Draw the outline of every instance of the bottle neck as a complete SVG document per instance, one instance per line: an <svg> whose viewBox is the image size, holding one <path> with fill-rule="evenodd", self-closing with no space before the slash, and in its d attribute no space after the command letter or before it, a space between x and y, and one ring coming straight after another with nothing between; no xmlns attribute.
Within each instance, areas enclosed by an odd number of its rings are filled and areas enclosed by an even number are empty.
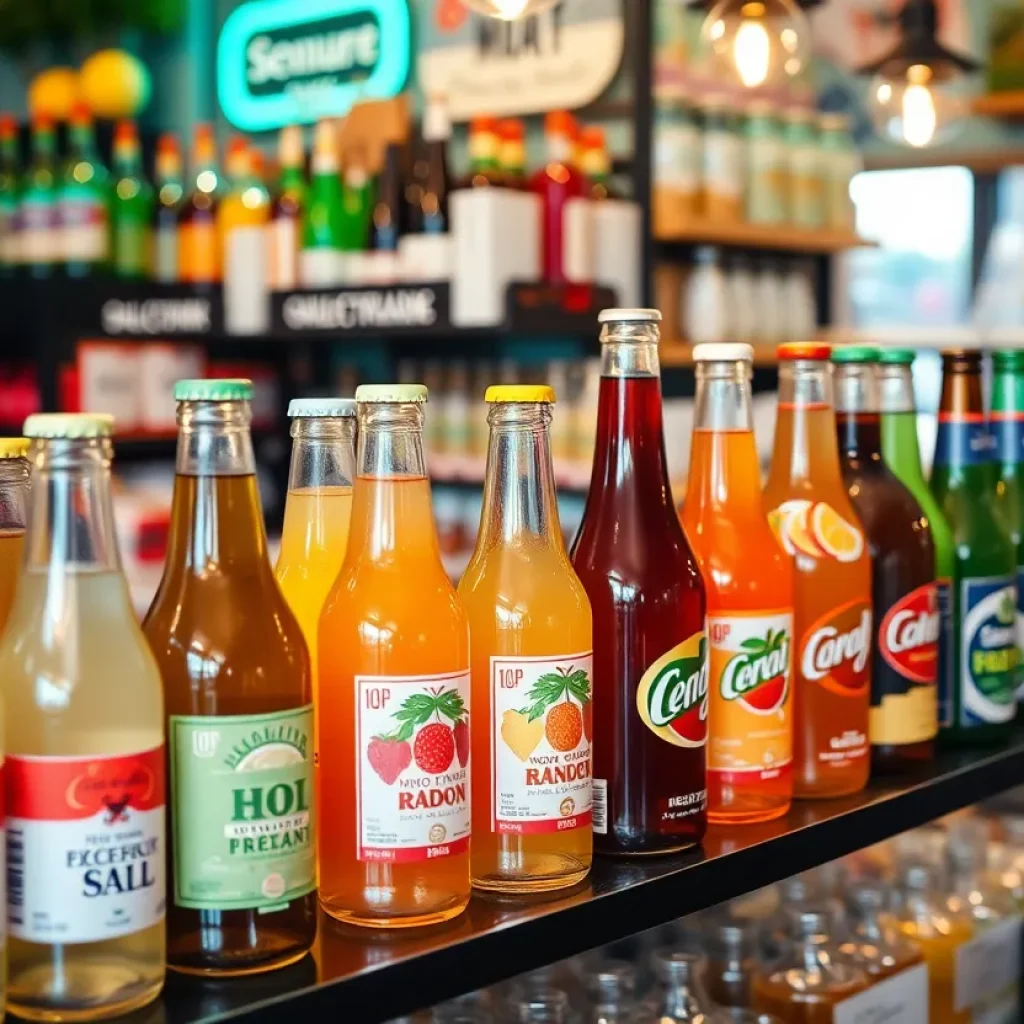
<svg viewBox="0 0 1024 1024"><path fill-rule="evenodd" d="M813 480L815 484L829 489L842 487L837 446L831 365L817 360L784 360L780 365L778 416L772 464L772 477L789 482Z"/></svg>
<svg viewBox="0 0 1024 1024"><path fill-rule="evenodd" d="M601 333L601 377L660 377L658 347L660 334L656 325L648 322L605 324Z"/></svg>
<svg viewBox="0 0 1024 1024"><path fill-rule="evenodd" d="M508 545L524 539L540 540L562 550L563 544L558 515L556 491L549 439L552 411L550 405L539 403L494 404L489 412L490 434L482 520L483 525L478 546L482 549L499 544Z"/></svg>
<svg viewBox="0 0 1024 1024"><path fill-rule="evenodd" d="M292 451L288 486L290 491L316 489L351 487L355 476L355 448L356 422L353 417L304 417L293 420L291 432L294 441Z"/></svg>
<svg viewBox="0 0 1024 1024"><path fill-rule="evenodd" d="M113 516L110 483L111 446L109 439L48 440L34 445L35 472L27 535L26 570L33 571L119 572L120 567Z"/></svg>
<svg viewBox="0 0 1024 1024"><path fill-rule="evenodd" d="M86 160L95 163L95 148L93 132L91 126L85 125L78 125L71 128L69 142L69 148L72 160Z"/></svg>
<svg viewBox="0 0 1024 1024"><path fill-rule="evenodd" d="M114 167L118 175L123 178L139 178L141 174L141 161L138 146L134 144L118 147L114 155Z"/></svg>
<svg viewBox="0 0 1024 1024"><path fill-rule="evenodd" d="M939 414L939 425L934 463L936 469L955 489L964 484L986 490L990 482L992 447L983 405L980 361L974 360L969 361L955 358L944 366L942 393Z"/></svg>
<svg viewBox="0 0 1024 1024"><path fill-rule="evenodd" d="M997 460L1005 471L1015 469L1024 463L1024 373L1012 370L1001 370L994 375L991 408L992 432L995 440Z"/></svg>
<svg viewBox="0 0 1024 1024"><path fill-rule="evenodd" d="M750 364L742 361L730 362L702 362L697 365L697 389L695 423L695 430L722 432L753 431L750 373Z"/></svg>
<svg viewBox="0 0 1024 1024"><path fill-rule="evenodd" d="M835 370L835 396L838 438L841 458L864 465L871 463L881 465L881 437L879 412L880 406L878 383L873 364L840 364Z"/></svg>
<svg viewBox="0 0 1024 1024"><path fill-rule="evenodd" d="M176 473L181 476L214 477L245 476L255 474L255 462L250 431L251 411L248 401L185 401L179 403L177 417L179 428L176 463Z"/></svg>
<svg viewBox="0 0 1024 1024"><path fill-rule="evenodd" d="M7 174L16 174L18 169L18 148L17 139L13 137L6 137L0 140L0 168Z"/></svg>
<svg viewBox="0 0 1024 1024"><path fill-rule="evenodd" d="M34 133L32 145L35 164L48 165L52 163L55 153L55 137L53 133L48 131Z"/></svg>

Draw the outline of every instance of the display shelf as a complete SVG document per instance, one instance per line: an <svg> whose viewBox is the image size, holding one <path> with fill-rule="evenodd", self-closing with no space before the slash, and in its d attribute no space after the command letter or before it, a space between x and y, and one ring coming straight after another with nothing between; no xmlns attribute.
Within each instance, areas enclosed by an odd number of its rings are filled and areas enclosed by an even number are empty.
<svg viewBox="0 0 1024 1024"><path fill-rule="evenodd" d="M838 800L797 803L786 817L763 825L710 829L704 848L679 855L629 860L597 859L590 877L568 893L509 900L474 898L466 914L445 925L395 934L345 928L323 918L313 956L287 970L256 978L214 983L172 977L156 1019L152 1010L136 1021L161 1019L175 1024L223 1015L222 1019L258 1021L345 1019L375 1024L667 922L862 848L1024 782L1024 729L1018 729L1010 746L990 750L946 752L902 781L873 783L865 792Z"/></svg>

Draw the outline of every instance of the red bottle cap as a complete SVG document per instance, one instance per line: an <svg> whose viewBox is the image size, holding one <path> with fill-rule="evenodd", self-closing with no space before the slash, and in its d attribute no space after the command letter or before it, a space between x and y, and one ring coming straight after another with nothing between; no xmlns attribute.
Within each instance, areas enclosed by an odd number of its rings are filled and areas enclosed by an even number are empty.
<svg viewBox="0 0 1024 1024"><path fill-rule="evenodd" d="M170 132L165 132L160 135L157 140L156 149L158 155L178 155L180 150L178 139L174 133Z"/></svg>
<svg viewBox="0 0 1024 1024"><path fill-rule="evenodd" d="M115 146L120 143L134 142L137 137L136 125L133 121L125 119L117 121L115 126L114 139Z"/></svg>
<svg viewBox="0 0 1024 1024"><path fill-rule="evenodd" d="M470 126L471 133L487 133L496 134L498 130L498 123L496 118L489 116L479 116L472 119Z"/></svg>
<svg viewBox="0 0 1024 1024"><path fill-rule="evenodd" d="M84 102L79 100L74 102L70 110L68 117L68 123L71 125L80 126L90 124L92 119L92 112L89 106Z"/></svg>
<svg viewBox="0 0 1024 1024"><path fill-rule="evenodd" d="M603 128L599 126L585 126L580 129L579 140L581 149L589 149L604 150L606 145L605 133Z"/></svg>
<svg viewBox="0 0 1024 1024"><path fill-rule="evenodd" d="M831 353L831 346L823 342L792 342L780 344L775 351L778 360L817 360L826 361L830 359Z"/></svg>
<svg viewBox="0 0 1024 1024"><path fill-rule="evenodd" d="M562 135L571 139L576 139L579 130L577 122L571 113L564 111L552 111L545 116L545 133Z"/></svg>

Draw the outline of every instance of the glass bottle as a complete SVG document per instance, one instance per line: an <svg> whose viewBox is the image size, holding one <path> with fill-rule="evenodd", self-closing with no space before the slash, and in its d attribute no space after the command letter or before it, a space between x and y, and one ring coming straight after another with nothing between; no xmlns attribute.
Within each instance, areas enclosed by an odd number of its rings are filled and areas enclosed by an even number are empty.
<svg viewBox="0 0 1024 1024"><path fill-rule="evenodd" d="M111 1017L152 1002L163 985L165 954L165 787L163 703L159 670L138 626L118 554L110 487L112 416L31 415L24 432L32 441L33 484L23 572L0 646L0 675L4 697L8 945L8 1009L28 1019L84 1021ZM119 859L99 856L118 850Z"/></svg>
<svg viewBox="0 0 1024 1024"><path fill-rule="evenodd" d="M90 276L108 265L111 253L111 197L109 176L96 151L91 112L85 104L76 104L71 111L68 127L69 150L58 197L61 255L66 275L75 278Z"/></svg>
<svg viewBox="0 0 1024 1024"><path fill-rule="evenodd" d="M374 185L367 168L367 150L361 146L354 146L348 153L344 171L342 193L341 248L346 252L362 252L367 249L369 242L370 225L374 208Z"/></svg>
<svg viewBox="0 0 1024 1024"><path fill-rule="evenodd" d="M137 131L134 121L118 121L115 131L113 162L113 185L111 203L111 222L114 275L123 279L145 279L149 272L150 233L154 207L154 191L143 171Z"/></svg>
<svg viewBox="0 0 1024 1024"><path fill-rule="evenodd" d="M20 252L18 213L20 193L20 162L18 121L10 114L0 114L0 276L9 277L15 274L21 261Z"/></svg>
<svg viewBox="0 0 1024 1024"><path fill-rule="evenodd" d="M827 913L819 909L806 909L799 914L792 942L779 959L762 967L755 975L753 983L753 1005L756 1010L773 1014L792 1024L831 1024L835 1005L867 987L869 983L867 975L859 968L844 962L830 938L830 924Z"/></svg>
<svg viewBox="0 0 1024 1024"><path fill-rule="evenodd" d="M734 922L723 922L714 927L709 938L709 961L706 981L709 993L716 1002L727 1007L749 1007L751 998L750 988L756 960L755 936L750 928Z"/></svg>
<svg viewBox="0 0 1024 1024"><path fill-rule="evenodd" d="M887 899L887 888L880 884L865 882L854 885L848 895L853 914L852 926L839 945L839 951L843 958L859 967L873 980L882 980L923 962L924 958L920 949L903 935L884 915Z"/></svg>
<svg viewBox="0 0 1024 1024"><path fill-rule="evenodd" d="M31 129L31 156L21 181L19 211L19 245L21 262L30 277L37 278L49 278L53 273L55 265L61 257L61 238L58 199L58 184L56 166L56 138L53 118L45 113L32 116Z"/></svg>
<svg viewBox="0 0 1024 1024"><path fill-rule="evenodd" d="M645 1000L645 1008L659 1024L673 1024L685 1022L696 1024L721 1024L714 1003L703 984L707 965L704 959L696 954L668 949L655 950L652 959L655 977L655 987Z"/></svg>
<svg viewBox="0 0 1024 1024"><path fill-rule="evenodd" d="M221 249L217 229L217 211L221 190L221 185L217 165L217 147L212 125L202 122L194 126L189 187L178 210L178 279L183 282L198 284L220 283L222 270L220 261Z"/></svg>
<svg viewBox="0 0 1024 1024"><path fill-rule="evenodd" d="M706 827L707 654L706 603L703 580L673 505L666 462L658 355L658 310L606 310L600 314L602 355L596 453L584 517L572 553L573 565L590 599L594 622L594 847L607 853L636 854L675 851L701 841Z"/></svg>
<svg viewBox="0 0 1024 1024"><path fill-rule="evenodd" d="M359 386L358 464L348 548L342 569L321 616L318 639L319 657L321 758L319 779L324 811L319 850L320 898L323 911L340 920L369 927L410 927L448 920L465 911L470 895L470 668L468 621L441 562L423 446L423 407L428 395L422 384Z"/></svg>
<svg viewBox="0 0 1024 1024"><path fill-rule="evenodd" d="M506 184L499 164L500 142L498 123L494 118L481 116L473 119L470 124L468 145L470 165L469 174L459 183L460 187L499 187Z"/></svg>
<svg viewBox="0 0 1024 1024"><path fill-rule="evenodd" d="M164 676L173 798L170 815L172 888L168 913L168 966L195 974L242 974L275 968L302 958L312 943L316 928L313 828L313 712L309 657L301 630L277 586L268 556L250 433L252 385L248 380L180 380L175 387L179 433L168 553L163 577L143 627ZM251 837L280 837L280 845Z"/></svg>
<svg viewBox="0 0 1024 1024"><path fill-rule="evenodd" d="M433 97L427 103L423 120L424 159L426 163L422 194L419 201L422 218L423 231L427 234L443 234L449 231L448 199L451 183L448 162L448 150L451 140L452 130L447 103L444 97Z"/></svg>
<svg viewBox="0 0 1024 1024"><path fill-rule="evenodd" d="M622 962L605 962L597 970L590 973L586 980L587 1008L582 1018L582 1024L632 1024L636 1008L637 971L631 964Z"/></svg>
<svg viewBox="0 0 1024 1024"><path fill-rule="evenodd" d="M399 239L404 230L402 215L404 209L402 184L404 148L398 143L389 143L386 149L384 166L377 182L376 196L371 215L371 248L378 253L397 253Z"/></svg>
<svg viewBox="0 0 1024 1024"><path fill-rule="evenodd" d="M591 775L593 640L590 603L566 553L559 522L549 434L555 393L547 386L510 385L488 388L490 434L482 513L474 554L459 584L459 595L469 621L473 662L473 704L478 710L470 729L472 759L481 769L474 792L472 863L473 884L479 888L510 892L540 891L573 885L587 875L592 860Z"/></svg>
<svg viewBox="0 0 1024 1024"><path fill-rule="evenodd" d="M307 198L307 187L305 173L305 154L302 128L298 125L287 125L281 129L278 142L279 177L272 200L268 241L268 283L271 290L292 290L299 286L299 253L302 240L301 233Z"/></svg>
<svg viewBox="0 0 1024 1024"><path fill-rule="evenodd" d="M527 157L525 139L525 126L520 119L506 119L501 121L498 130L500 141L498 164L500 175L506 187L522 191L527 185Z"/></svg>
<svg viewBox="0 0 1024 1024"><path fill-rule="evenodd" d="M0 438L0 633L1 637L15 597L17 583L22 571L23 551L28 512L28 500L31 480L30 465L27 459L29 441L24 438Z"/></svg>
<svg viewBox="0 0 1024 1024"><path fill-rule="evenodd" d="M178 218L184 192L182 178L182 161L178 138L172 133L163 133L158 137L155 166L156 195L152 213L149 266L152 279L164 283L178 281Z"/></svg>
<svg viewBox="0 0 1024 1024"><path fill-rule="evenodd" d="M331 120L321 120L316 124L311 165L311 176L307 199L300 263L300 277L302 286L308 288L335 286L341 282L341 262L340 253L343 246L344 222L336 124Z"/></svg>

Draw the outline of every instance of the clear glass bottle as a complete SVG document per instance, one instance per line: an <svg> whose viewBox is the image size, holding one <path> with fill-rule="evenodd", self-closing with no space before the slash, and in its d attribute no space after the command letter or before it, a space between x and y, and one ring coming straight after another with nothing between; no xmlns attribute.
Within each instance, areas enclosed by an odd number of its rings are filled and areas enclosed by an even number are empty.
<svg viewBox="0 0 1024 1024"><path fill-rule="evenodd" d="M571 1020L571 1009L569 997L564 991L554 988L531 990L523 991L511 1000L507 1019L510 1024L568 1024Z"/></svg>
<svg viewBox="0 0 1024 1024"><path fill-rule="evenodd" d="M168 964L185 973L231 975L270 970L301 959L311 946L316 930L315 863L313 825L313 709L309 656L300 627L277 586L269 560L250 433L252 386L248 380L180 380L175 387L179 433L168 553L163 577L143 627L163 674L168 722L170 776L173 782L171 863L173 884L168 910ZM279 837L268 844L252 837Z"/></svg>
<svg viewBox="0 0 1024 1024"><path fill-rule="evenodd" d="M882 980L923 962L923 955L919 947L909 940L883 916L886 905L887 888L879 884L865 882L852 886L849 895L853 919L852 926L839 945L839 952L845 960L858 966L873 980Z"/></svg>
<svg viewBox="0 0 1024 1024"><path fill-rule="evenodd" d="M165 788L163 702L159 670L137 624L118 554L110 490L112 417L103 415L36 415L26 420L25 433L32 441L34 480L23 573L0 648L0 673L4 696L7 822L8 1008L22 1017L37 1020L83 1021L114 1016L153 1001L163 984L165 952ZM114 842L124 856L115 864L97 855Z"/></svg>
<svg viewBox="0 0 1024 1024"><path fill-rule="evenodd" d="M686 1021L695 1024L720 1024L711 998L704 983L707 964L703 957L696 954L667 949L656 950L652 957L655 976L655 987L645 1001L645 1009L650 1017L644 1019L661 1024L681 1024Z"/></svg>
<svg viewBox="0 0 1024 1024"><path fill-rule="evenodd" d="M18 580L21 575L31 473L27 456L29 441L24 438L0 438L0 632L1 636L14 599Z"/></svg>
<svg viewBox="0 0 1024 1024"><path fill-rule="evenodd" d="M588 1005L582 1019L582 1024L631 1024L636 1011L637 970L630 963L617 961L606 961L586 977L586 988Z"/></svg>
<svg viewBox="0 0 1024 1024"><path fill-rule="evenodd" d="M726 1007L750 1007L750 987L757 960L755 935L753 929L731 921L724 921L714 926L709 937L709 959L707 977L708 992L716 1002Z"/></svg>

